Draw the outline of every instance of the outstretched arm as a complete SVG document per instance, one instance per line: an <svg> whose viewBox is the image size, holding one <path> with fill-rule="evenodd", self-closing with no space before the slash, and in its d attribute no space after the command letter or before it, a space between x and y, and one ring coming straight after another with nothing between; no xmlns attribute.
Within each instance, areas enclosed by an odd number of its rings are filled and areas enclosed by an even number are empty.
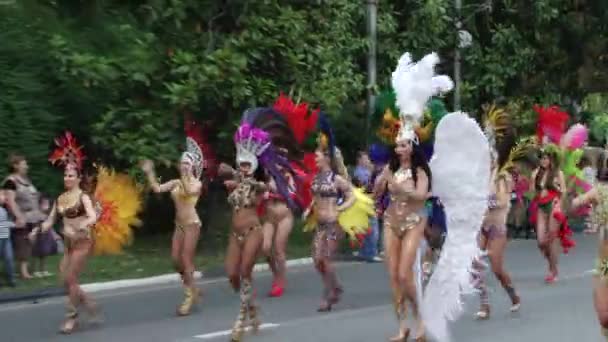
<svg viewBox="0 0 608 342"><path fill-rule="evenodd" d="M593 189L584 194L577 196L572 202L572 207L575 208L591 203L597 202L598 198L598 193L596 188L593 188Z"/></svg>

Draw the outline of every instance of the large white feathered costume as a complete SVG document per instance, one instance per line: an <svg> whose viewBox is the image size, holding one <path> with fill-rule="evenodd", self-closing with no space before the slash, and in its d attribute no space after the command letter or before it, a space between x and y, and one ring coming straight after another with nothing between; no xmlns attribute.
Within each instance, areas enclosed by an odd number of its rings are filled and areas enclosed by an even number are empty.
<svg viewBox="0 0 608 342"><path fill-rule="evenodd" d="M421 310L425 325L429 334L440 342L450 342L448 322L457 319L463 312L462 296L474 292L470 276L472 261L479 251L476 239L476 235L482 223L483 216L487 208L487 196L489 192L490 166L490 151L488 141L479 125L465 113L457 112L449 114L442 119L436 128L435 135L434 155L430 163L432 174L432 190L434 195L439 197L444 206L447 220L447 237L442 249L441 256L425 290Z"/></svg>

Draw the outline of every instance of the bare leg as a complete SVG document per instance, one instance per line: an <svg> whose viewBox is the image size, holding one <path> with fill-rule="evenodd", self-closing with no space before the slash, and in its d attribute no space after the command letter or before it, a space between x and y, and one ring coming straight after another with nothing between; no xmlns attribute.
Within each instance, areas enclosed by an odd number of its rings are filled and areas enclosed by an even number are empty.
<svg viewBox="0 0 608 342"><path fill-rule="evenodd" d="M490 314L489 297L486 280L486 265L484 261L485 256L479 255L473 260L473 279L475 287L479 292L480 298L480 308L476 315L476 319L488 319ZM488 238L482 233L480 233L478 243L481 251L486 252L488 245Z"/></svg>
<svg viewBox="0 0 608 342"><path fill-rule="evenodd" d="M558 268L559 244L559 240L558 236L560 228L560 224L554 217L554 212L560 212L559 211L559 203L554 203L554 210L551 214L549 218L548 224L549 232L549 269L552 274L556 277L558 273Z"/></svg>
<svg viewBox="0 0 608 342"><path fill-rule="evenodd" d="M184 282L184 267L182 264L182 260L181 256L183 247L184 237L184 233L182 229L176 227L174 231L172 239L171 252L171 256L174 268L180 275Z"/></svg>
<svg viewBox="0 0 608 342"><path fill-rule="evenodd" d="M291 232L293 225L293 215L290 213L278 223L277 230L275 236L275 257L277 269L276 278L279 285L283 287L286 280L286 252L289 236Z"/></svg>
<svg viewBox="0 0 608 342"><path fill-rule="evenodd" d="M424 335L424 326L420 315L418 303L417 292L414 269L417 254L424 231L424 227L426 224L426 219L416 227L408 231L403 238L399 266L399 281L406 297L411 304L414 316L417 321L416 338L422 338Z"/></svg>
<svg viewBox="0 0 608 342"><path fill-rule="evenodd" d="M395 313L399 324L399 333L390 340L396 342L406 340L409 334L409 330L406 325L407 308L404 304L404 294L399 281L399 264L401 252L401 241L393 232L390 228L384 228L385 259L389 275L391 288L393 293L393 301Z"/></svg>
<svg viewBox="0 0 608 342"><path fill-rule="evenodd" d="M552 259L551 250L551 240L550 233L548 227L548 215L544 213L540 208L537 215L537 228L536 226L537 241L539 249L547 261L549 266L549 270L550 274L553 270L551 268L551 257ZM546 277L546 280L550 279L548 278L551 274Z"/></svg>
<svg viewBox="0 0 608 342"><path fill-rule="evenodd" d="M263 241L262 250L271 271L273 275L273 288L276 284L277 272L277 263L275 258L273 255L273 242L275 234L275 226L273 222L268 221L263 224Z"/></svg>
<svg viewBox="0 0 608 342"><path fill-rule="evenodd" d="M199 300L200 292L195 286L194 279L194 273L195 269L194 260L196 252L196 248L200 235L200 227L197 223L196 225L187 226L181 234L183 237L181 243L180 259L183 275L183 280L185 291L185 299L181 306L178 309L178 315L187 315L190 313L192 306Z"/></svg>
<svg viewBox="0 0 608 342"><path fill-rule="evenodd" d="M520 298L517 294L511 280L510 276L504 268L504 254L507 244L507 237L505 233L504 237L503 235L497 236L490 240L488 244L488 255L490 262L491 269L507 293L512 303L511 311L518 311L520 304Z"/></svg>
<svg viewBox="0 0 608 342"><path fill-rule="evenodd" d="M259 318L257 313L258 309L255 300L255 290L253 284L252 272L260 249L262 245L264 237L262 232L258 230L250 232L243 244L240 271L243 283L243 287L241 290L241 298L242 304L246 307L248 314L250 323L256 333L259 328L260 324Z"/></svg>
<svg viewBox="0 0 608 342"><path fill-rule="evenodd" d="M65 321L61 329L61 332L66 333L71 333L76 325L77 311L78 307L81 303L91 307L92 303L83 292L78 283L78 277L85 265L91 248L91 242L87 241L88 242L79 242L68 255L68 259L64 266L66 266L65 270L64 283L68 296L68 313Z"/></svg>

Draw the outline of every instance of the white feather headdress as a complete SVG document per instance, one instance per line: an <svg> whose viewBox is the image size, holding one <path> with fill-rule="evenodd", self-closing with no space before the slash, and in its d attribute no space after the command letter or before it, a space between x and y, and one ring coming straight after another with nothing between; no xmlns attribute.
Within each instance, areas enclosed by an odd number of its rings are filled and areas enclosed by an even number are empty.
<svg viewBox="0 0 608 342"><path fill-rule="evenodd" d="M186 162L192 165L195 177L200 178L204 167L204 155L202 150L196 141L190 137L186 137L186 151L182 152L181 161Z"/></svg>
<svg viewBox="0 0 608 342"><path fill-rule="evenodd" d="M396 94L396 105L399 109L399 113L401 125L396 141L412 141L418 144L418 139L414 131L415 127L422 118L425 107L427 102L432 96L450 91L454 85L451 79L446 75L435 76L435 67L439 62L439 58L436 53L428 54L416 63L413 62L410 54L406 52L401 57L395 70L392 75L392 86Z"/></svg>

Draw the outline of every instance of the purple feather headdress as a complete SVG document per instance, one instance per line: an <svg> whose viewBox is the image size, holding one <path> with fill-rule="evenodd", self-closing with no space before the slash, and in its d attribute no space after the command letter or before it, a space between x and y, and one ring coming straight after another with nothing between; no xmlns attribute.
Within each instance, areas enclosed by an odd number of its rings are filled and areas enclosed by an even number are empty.
<svg viewBox="0 0 608 342"><path fill-rule="evenodd" d="M272 137L270 133L253 124L261 121L262 125L264 120L263 115L269 110L266 108L257 108L245 112L241 123L234 136L234 140L237 150L237 164L244 163L250 163L252 172L258 167L258 162L261 167L265 169L274 180L278 193L283 197L290 208L295 211L302 210L294 199L295 188L291 186L285 172L290 173L295 181L300 181L296 173L291 165L289 158L278 150L272 143Z"/></svg>

